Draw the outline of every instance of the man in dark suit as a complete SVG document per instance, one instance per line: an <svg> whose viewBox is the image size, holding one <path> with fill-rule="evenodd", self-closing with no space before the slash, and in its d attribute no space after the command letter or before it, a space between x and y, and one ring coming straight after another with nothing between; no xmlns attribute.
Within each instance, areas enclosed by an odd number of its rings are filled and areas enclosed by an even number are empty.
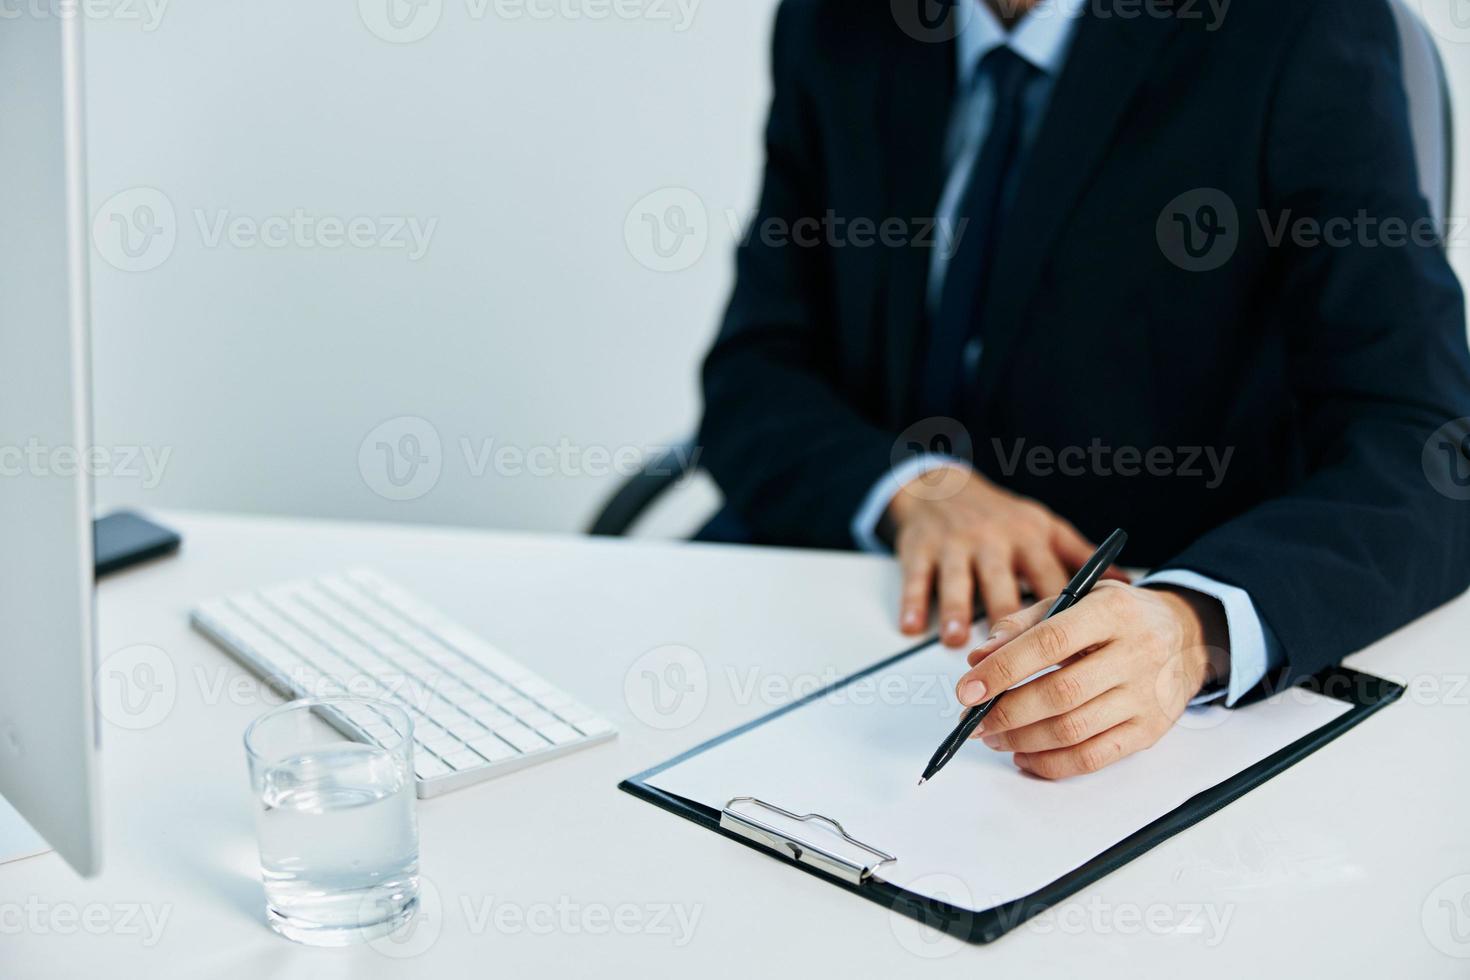
<svg viewBox="0 0 1470 980"><path fill-rule="evenodd" d="M1462 591L1470 583L1469 368L1462 300L1418 188L1395 27L1385 0L1041 0L785 0L777 19L764 185L753 233L739 249L736 291L704 370L703 457L728 501L709 536L820 547L894 548L902 567L901 628L922 633L936 593L943 639L964 644L977 591L993 625L956 694L971 705L1053 664L1062 667L1010 695L985 722L985 741L1047 778L1094 770L1156 741L1193 700L1242 697L1313 674ZM1140 584L1107 583L1071 610L1040 625L1044 604L1021 609L1022 587L1051 596L1110 529L1129 530L1126 564L1155 568Z"/></svg>

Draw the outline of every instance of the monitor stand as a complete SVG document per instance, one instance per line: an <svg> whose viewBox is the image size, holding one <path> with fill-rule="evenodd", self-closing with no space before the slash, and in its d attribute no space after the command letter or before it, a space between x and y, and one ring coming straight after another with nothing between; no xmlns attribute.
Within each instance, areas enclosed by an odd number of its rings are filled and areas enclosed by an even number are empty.
<svg viewBox="0 0 1470 980"><path fill-rule="evenodd" d="M0 865L47 852L51 849L41 836L34 831L29 823L0 795Z"/></svg>

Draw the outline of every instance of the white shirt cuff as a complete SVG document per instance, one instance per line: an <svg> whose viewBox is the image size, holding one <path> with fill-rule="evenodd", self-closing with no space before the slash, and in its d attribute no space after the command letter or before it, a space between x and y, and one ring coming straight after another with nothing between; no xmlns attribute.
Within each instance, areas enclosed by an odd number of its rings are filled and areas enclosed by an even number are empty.
<svg viewBox="0 0 1470 980"><path fill-rule="evenodd" d="M879 538L877 532L879 524L888 506L900 490L910 482L931 471L946 467L974 470L965 460L940 454L929 453L913 457L890 469L872 487L853 519L850 528L854 542L860 550L870 553L884 553L890 550Z"/></svg>
<svg viewBox="0 0 1470 980"><path fill-rule="evenodd" d="M1261 619L1248 593L1242 589L1222 583L1201 574L1183 569L1170 569L1148 575L1135 584L1140 586L1166 584L1192 590L1220 601L1225 613L1228 635L1230 663L1229 679L1225 690L1200 695L1191 701L1192 705L1213 702L1223 697L1227 707L1233 706L1244 694L1256 686L1274 666L1279 666L1283 657L1274 635Z"/></svg>

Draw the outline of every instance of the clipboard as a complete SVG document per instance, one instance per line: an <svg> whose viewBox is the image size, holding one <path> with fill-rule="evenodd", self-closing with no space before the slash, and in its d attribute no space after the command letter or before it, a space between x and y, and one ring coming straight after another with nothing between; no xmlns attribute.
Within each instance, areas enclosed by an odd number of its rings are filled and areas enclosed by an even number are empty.
<svg viewBox="0 0 1470 980"><path fill-rule="evenodd" d="M800 812L786 808L781 801L734 794L720 810L651 785L648 781L669 769L903 661L933 645L929 640L881 661L621 782L619 789L861 897L974 944L989 943L1222 808L1292 766L1403 695L1404 686L1346 667L1330 668L1296 686L1350 706L1342 714L1245 769L1199 793L1053 881L1020 898L977 911L911 891L880 878L883 868L901 857L884 849L883 841L858 839L842 825L843 815ZM914 759L916 772L924 760Z"/></svg>

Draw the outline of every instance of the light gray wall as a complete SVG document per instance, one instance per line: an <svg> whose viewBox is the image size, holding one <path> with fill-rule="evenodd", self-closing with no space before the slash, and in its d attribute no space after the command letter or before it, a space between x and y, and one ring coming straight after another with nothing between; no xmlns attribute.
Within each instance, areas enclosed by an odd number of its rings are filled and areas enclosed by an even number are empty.
<svg viewBox="0 0 1470 980"><path fill-rule="evenodd" d="M93 257L97 441L152 451L157 486L143 463L98 483L101 502L575 530L616 482L612 465L644 447L687 435L698 419L695 367L711 336L731 280L729 212L747 211L756 193L772 0L564 0L431 0L417 10L434 29L408 44L381 18L387 2L171 2L154 21L136 0L137 19L98 17L87 25L91 207L101 215ZM667 273L640 218L682 198L666 188L695 188L709 216L707 237L690 236ZM440 437L439 479L392 486L378 444L423 432L423 422L394 423L362 444L379 423L404 416L425 420ZM325 246L347 230L320 225L284 248L251 243L249 233L300 210L318 220L364 218L375 247ZM417 223L428 249L381 247L401 217ZM136 258L122 251L116 221L136 220L163 231L148 242L132 229ZM608 13L603 19L531 16L549 9Z"/></svg>
<svg viewBox="0 0 1470 980"><path fill-rule="evenodd" d="M134 504L568 530L578 529L617 480L610 462L691 431L698 416L695 370L729 288L731 244L755 197L772 0L575 0L390 0L406 21L387 21L388 0L341 3L117 0L88 23L90 187L98 222L94 260L97 437L118 472L98 480L101 505ZM1431 3L1457 93L1459 132L1470 133L1470 34L1448 16L1450 0ZM668 256L653 250L645 215L675 221L682 212L692 233ZM679 531L715 498L706 485L687 496L667 527ZM288 223L298 211L315 222L282 248L253 242L251 232L298 234ZM413 451L427 461L412 475L398 455L398 485L389 479L384 452ZM1459 153L1461 200L1470 203L1470 148ZM122 251L115 220L133 221L134 256ZM1455 264L1470 272L1459 221ZM360 244L338 243L358 217ZM137 225L160 230L146 246ZM131 446L149 453L126 465Z"/></svg>

